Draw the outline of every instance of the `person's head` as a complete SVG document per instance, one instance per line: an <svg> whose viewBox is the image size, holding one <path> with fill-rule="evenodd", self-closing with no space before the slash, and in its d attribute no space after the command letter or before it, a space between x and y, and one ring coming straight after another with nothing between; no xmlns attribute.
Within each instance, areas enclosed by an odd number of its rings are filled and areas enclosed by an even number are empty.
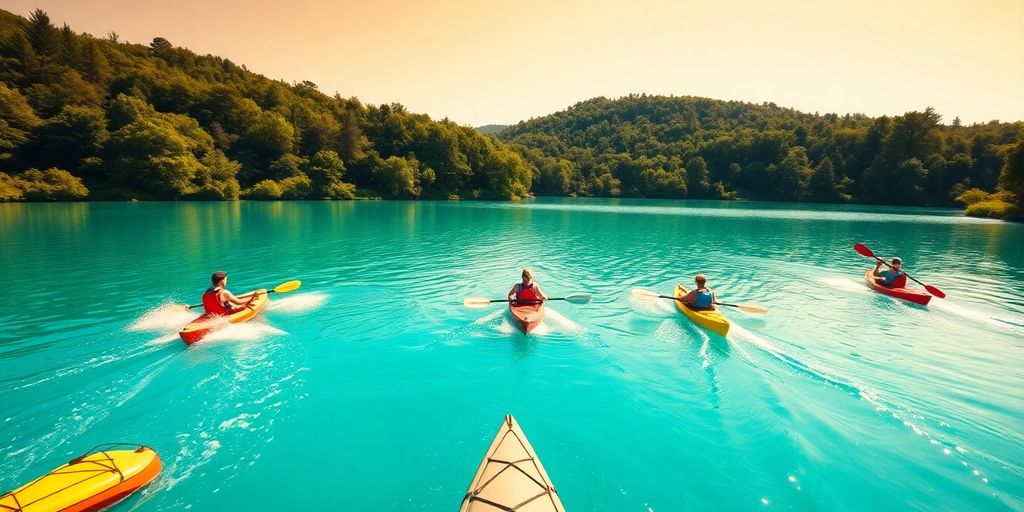
<svg viewBox="0 0 1024 512"><path fill-rule="evenodd" d="M902 267L902 262L901 258L897 257L893 257L891 261L891 266L892 264L893 268L898 270Z"/></svg>
<svg viewBox="0 0 1024 512"><path fill-rule="evenodd" d="M226 272L222 271L217 271L212 274L211 279L213 286L223 286L226 282L227 276Z"/></svg>
<svg viewBox="0 0 1024 512"><path fill-rule="evenodd" d="M532 281L532 271L528 268L524 268L521 274L522 280L524 283L528 283Z"/></svg>
<svg viewBox="0 0 1024 512"><path fill-rule="evenodd" d="M699 274L695 276L695 284L699 287L704 287L706 283L706 278L703 274Z"/></svg>

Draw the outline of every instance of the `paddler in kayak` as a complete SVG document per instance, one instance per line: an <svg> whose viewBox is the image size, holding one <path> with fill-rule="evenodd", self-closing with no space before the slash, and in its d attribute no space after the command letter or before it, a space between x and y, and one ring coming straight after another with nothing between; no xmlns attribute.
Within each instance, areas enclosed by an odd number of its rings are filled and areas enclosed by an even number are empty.
<svg viewBox="0 0 1024 512"><path fill-rule="evenodd" d="M516 283L510 291L507 298L514 304L524 303L528 304L546 301L548 298L541 290L539 285L533 282L532 277L532 271L528 268L524 268L521 275L522 279L522 283Z"/></svg>
<svg viewBox="0 0 1024 512"><path fill-rule="evenodd" d="M224 315L230 314L245 308L253 302L262 290L242 295L241 297L237 297L226 289L227 277L226 272L218 271L211 275L212 286L205 291L202 297L202 302L205 309L206 313Z"/></svg>
<svg viewBox="0 0 1024 512"><path fill-rule="evenodd" d="M902 270L902 262L900 257L894 257L891 261L891 269L879 270L883 263L881 260L877 261L873 273L876 283L887 288L902 288L906 287L907 281L907 276Z"/></svg>
<svg viewBox="0 0 1024 512"><path fill-rule="evenodd" d="M697 274L694 280L696 285L695 289L690 291L678 300L693 310L716 310L717 299L714 293L706 287L706 277L702 274Z"/></svg>

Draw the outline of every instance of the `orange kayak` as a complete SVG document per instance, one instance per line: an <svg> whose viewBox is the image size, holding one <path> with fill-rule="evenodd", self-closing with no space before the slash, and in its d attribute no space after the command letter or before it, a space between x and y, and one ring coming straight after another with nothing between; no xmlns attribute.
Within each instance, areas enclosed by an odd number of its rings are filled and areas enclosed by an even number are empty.
<svg viewBox="0 0 1024 512"><path fill-rule="evenodd" d="M259 294L251 304L229 315L222 315L206 313L195 319L179 331L180 338L188 345L198 342L210 333L231 324L248 321L260 313L269 302L267 290L256 290Z"/></svg>
<svg viewBox="0 0 1024 512"><path fill-rule="evenodd" d="M0 511L39 512L59 511L64 512L98 511L120 501L156 478L163 466L157 454L149 447L138 445L136 449L104 450L100 448L123 446L119 443L100 446L41 477L15 490L0 496Z"/></svg>
<svg viewBox="0 0 1024 512"><path fill-rule="evenodd" d="M541 323L544 315L544 304L531 304L515 305L515 303L509 302L509 313L517 327L524 333L528 333Z"/></svg>
<svg viewBox="0 0 1024 512"><path fill-rule="evenodd" d="M492 512L501 511L566 512L557 493L537 455L513 416L507 415L476 473L462 502L460 512Z"/></svg>

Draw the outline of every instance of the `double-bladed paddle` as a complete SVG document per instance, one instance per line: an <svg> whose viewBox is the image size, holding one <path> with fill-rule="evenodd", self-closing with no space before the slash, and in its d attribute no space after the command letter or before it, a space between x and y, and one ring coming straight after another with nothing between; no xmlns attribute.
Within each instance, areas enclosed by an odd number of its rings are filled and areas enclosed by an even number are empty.
<svg viewBox="0 0 1024 512"><path fill-rule="evenodd" d="M550 298L545 301L519 301L507 299L489 299L485 297L469 297L464 300L464 306L471 308L483 308L493 303L512 302L516 302L526 304L535 304L548 301L563 300L575 304L587 304L590 300L591 294L574 294L563 297Z"/></svg>
<svg viewBox="0 0 1024 512"><path fill-rule="evenodd" d="M875 255L868 247L860 243L856 243L853 247L855 251L864 256L873 258L891 268L891 265ZM941 290L933 286L925 284L904 272L904 274L908 278L921 285L932 295L941 298L945 298L946 294Z"/></svg>
<svg viewBox="0 0 1024 512"><path fill-rule="evenodd" d="M756 314L763 314L768 312L768 307L759 304L747 303L734 304L728 303L714 302L714 304L722 306L734 307L747 313ZM632 288L631 295L642 300L652 300L656 298L663 298L682 301L677 297L658 294L657 292L642 288Z"/></svg>
<svg viewBox="0 0 1024 512"><path fill-rule="evenodd" d="M297 280L294 280L283 283L265 293L285 293L293 291L297 289L301 286L301 281ZM185 306L185 310L196 308L201 306L204 304L193 305ZM253 294L252 292L238 296L241 297L246 297Z"/></svg>

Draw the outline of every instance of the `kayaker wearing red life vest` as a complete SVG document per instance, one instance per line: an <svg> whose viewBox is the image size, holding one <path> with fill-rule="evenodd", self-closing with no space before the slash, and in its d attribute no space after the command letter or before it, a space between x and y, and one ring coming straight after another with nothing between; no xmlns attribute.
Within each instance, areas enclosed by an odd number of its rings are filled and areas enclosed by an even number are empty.
<svg viewBox="0 0 1024 512"><path fill-rule="evenodd" d="M202 303L207 313L225 315L233 313L251 304L256 298L259 291L242 295L238 298L225 288L227 280L226 272L218 271L211 276L212 286L205 291L202 297Z"/></svg>
<svg viewBox="0 0 1024 512"><path fill-rule="evenodd" d="M508 294L507 298L514 303L536 303L544 301L549 298L543 293L538 285L532 281L532 271L528 268L524 268L522 272L522 282L515 284Z"/></svg>
<svg viewBox="0 0 1024 512"><path fill-rule="evenodd" d="M715 294L706 287L706 276L699 274L695 276L696 288L679 299L690 308L696 310L713 310L717 309L715 305L717 301Z"/></svg>
<svg viewBox="0 0 1024 512"><path fill-rule="evenodd" d="M907 276L902 270L902 261L898 256L891 259L891 268L880 272L880 268L883 263L882 261L877 261L873 274L876 278L875 281L880 285L890 288L904 288L907 284Z"/></svg>

